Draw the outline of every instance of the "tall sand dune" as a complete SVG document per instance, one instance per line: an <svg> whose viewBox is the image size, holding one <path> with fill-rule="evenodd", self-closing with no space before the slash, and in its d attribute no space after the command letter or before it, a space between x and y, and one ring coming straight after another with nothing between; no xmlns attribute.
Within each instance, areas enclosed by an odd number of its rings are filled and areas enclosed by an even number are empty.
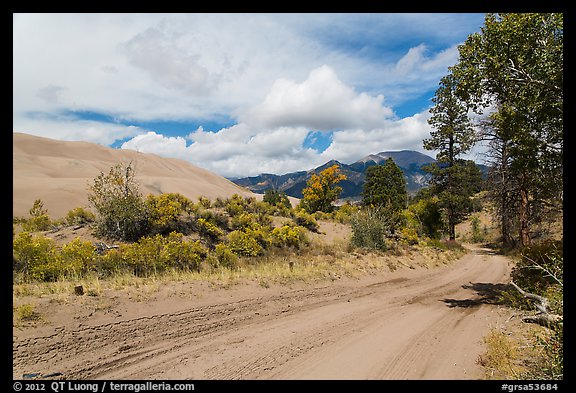
<svg viewBox="0 0 576 393"><path fill-rule="evenodd" d="M26 216L36 199L41 199L51 218L59 218L75 207L89 208L88 196L89 187L101 172L107 173L114 164L131 162L135 165L136 177L142 194L179 193L195 201L201 196L213 199L220 197L226 198L236 193L245 196L259 196L236 185L223 177L179 159L165 158L152 154L140 153L135 151L111 148L92 143L61 141L20 133L13 133L13 216Z"/></svg>

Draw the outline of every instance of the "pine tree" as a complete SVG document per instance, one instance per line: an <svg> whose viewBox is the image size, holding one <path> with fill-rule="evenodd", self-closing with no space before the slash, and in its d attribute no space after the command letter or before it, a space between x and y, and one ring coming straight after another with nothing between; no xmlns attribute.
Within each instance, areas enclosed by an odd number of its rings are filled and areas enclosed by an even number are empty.
<svg viewBox="0 0 576 393"><path fill-rule="evenodd" d="M423 140L424 148L428 150L437 150L437 163L432 164L425 168L433 177L431 181L435 194L439 196L442 205L446 212L449 235L449 240L455 240L455 226L468 214L470 207L469 202L471 185L466 182L471 179L468 175L471 170L467 163L458 157L469 151L474 142L475 133L467 114L467 105L456 94L457 81L453 74L449 74L441 79L440 86L437 90L433 101L435 105L430 111L432 115L428 122L435 130L431 132L431 138Z"/></svg>
<svg viewBox="0 0 576 393"><path fill-rule="evenodd" d="M384 165L378 165L370 167L366 170L366 179L362 194L363 200L363 204L367 206L383 206L390 205L393 211L398 212L406 207L407 200L406 181L403 172L394 162L392 158L388 158Z"/></svg>

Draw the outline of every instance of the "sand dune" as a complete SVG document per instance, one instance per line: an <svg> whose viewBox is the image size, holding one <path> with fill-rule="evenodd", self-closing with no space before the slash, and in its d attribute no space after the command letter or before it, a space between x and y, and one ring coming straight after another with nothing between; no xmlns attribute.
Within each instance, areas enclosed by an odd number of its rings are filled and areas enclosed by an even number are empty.
<svg viewBox="0 0 576 393"><path fill-rule="evenodd" d="M162 157L152 154L139 153L135 151L109 148L94 143L61 141L19 133L13 133L13 216L27 216L34 200L41 199L51 218L63 217L70 209L77 207L88 207L88 188L96 176L118 163L127 163L131 161L135 164L136 178L144 195L177 192L195 201L201 196L213 199L217 197L228 197L236 193L245 196L258 196L251 192L234 184L223 177L195 166L183 160Z"/></svg>

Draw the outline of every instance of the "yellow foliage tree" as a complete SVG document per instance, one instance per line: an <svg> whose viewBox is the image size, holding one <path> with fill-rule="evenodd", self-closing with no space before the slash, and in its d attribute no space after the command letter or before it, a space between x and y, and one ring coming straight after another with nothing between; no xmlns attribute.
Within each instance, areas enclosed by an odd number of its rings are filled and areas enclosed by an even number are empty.
<svg viewBox="0 0 576 393"><path fill-rule="evenodd" d="M307 182L307 187L303 189L303 195L302 206L307 212L312 213L318 211L327 212L331 212L333 208L332 203L337 200L342 190L337 184L342 180L346 180L346 176L340 172L340 166L335 164L317 174L313 174Z"/></svg>

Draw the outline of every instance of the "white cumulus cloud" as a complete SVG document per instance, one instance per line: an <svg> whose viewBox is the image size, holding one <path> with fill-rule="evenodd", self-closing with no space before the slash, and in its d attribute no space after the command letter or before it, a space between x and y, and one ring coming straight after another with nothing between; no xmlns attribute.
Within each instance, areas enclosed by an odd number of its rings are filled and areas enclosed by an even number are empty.
<svg viewBox="0 0 576 393"><path fill-rule="evenodd" d="M385 119L393 116L392 109L383 105L384 96L380 94L374 97L362 92L358 93L351 87L342 82L331 67L324 65L311 71L307 79L301 83L282 78L275 81L263 102L250 109L247 114L239 117L248 123L266 127L289 126L301 126L316 130L327 130L360 127L370 128L382 125Z"/></svg>

